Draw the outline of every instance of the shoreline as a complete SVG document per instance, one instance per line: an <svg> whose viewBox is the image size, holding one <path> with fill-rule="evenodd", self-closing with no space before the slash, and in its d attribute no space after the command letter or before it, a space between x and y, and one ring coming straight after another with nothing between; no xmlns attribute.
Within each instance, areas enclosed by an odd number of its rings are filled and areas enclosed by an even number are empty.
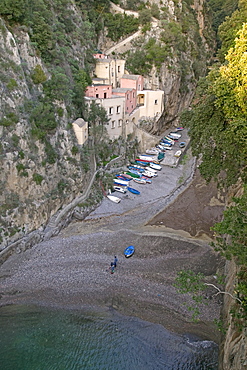
<svg viewBox="0 0 247 370"><path fill-rule="evenodd" d="M183 268L192 268L205 274L211 282L217 270L222 264L222 260L208 245L206 240L192 237L188 238L175 230L173 234L163 226L144 226L170 202L169 194L176 194L171 206L174 207L177 197L176 192L178 181L185 172L189 175L192 170L191 161L184 165L180 165L176 168L164 168L152 185L139 185L139 189L143 189L142 199L132 195L124 196L120 207L106 199L85 220L72 223L57 236L43 242L21 254L13 254L1 267L1 278L2 282L0 306L11 304L35 304L50 307L84 308L109 310L113 309L126 316L134 316L149 322L160 324L170 331L179 334L189 333L219 343L220 335L212 321L212 317L219 318L221 301L212 299L210 306L201 306L202 314L200 323L194 323L189 319L190 314L184 303L188 305L192 303L191 297L178 294L173 285L177 272ZM123 255L124 247L134 244L137 250L132 258L126 259ZM119 262L114 275L109 274L109 267L114 255L118 256Z"/></svg>

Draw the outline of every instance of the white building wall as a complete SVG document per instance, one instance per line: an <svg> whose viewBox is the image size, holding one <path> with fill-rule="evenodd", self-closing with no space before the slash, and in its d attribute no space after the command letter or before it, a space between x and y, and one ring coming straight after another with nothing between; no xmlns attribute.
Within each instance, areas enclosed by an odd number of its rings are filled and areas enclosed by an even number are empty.
<svg viewBox="0 0 247 370"><path fill-rule="evenodd" d="M108 134L111 140L117 139L120 135L121 136L125 137L124 112L125 106L125 98L120 96L114 96L114 97L106 99L86 98L86 101L91 102L91 101L95 101L95 103L100 105L106 109L107 115L109 119L109 123L106 126Z"/></svg>
<svg viewBox="0 0 247 370"><path fill-rule="evenodd" d="M163 110L164 92L165 91L159 90L154 91L152 90L144 90L142 91L138 91L138 94L144 94L144 105L139 107L139 118L144 117L148 117L152 118L156 117L158 119L160 116Z"/></svg>

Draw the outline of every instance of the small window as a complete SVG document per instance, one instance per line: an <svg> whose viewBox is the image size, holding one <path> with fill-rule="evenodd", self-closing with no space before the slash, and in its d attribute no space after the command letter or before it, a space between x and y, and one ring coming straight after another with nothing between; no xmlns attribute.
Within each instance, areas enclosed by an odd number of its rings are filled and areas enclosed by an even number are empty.
<svg viewBox="0 0 247 370"><path fill-rule="evenodd" d="M96 94L96 98L99 98L99 94Z"/></svg>
<svg viewBox="0 0 247 370"><path fill-rule="evenodd" d="M126 126L129 122L129 120L126 120Z"/></svg>
<svg viewBox="0 0 247 370"><path fill-rule="evenodd" d="M129 100L129 94L127 94L127 100Z"/></svg>
<svg viewBox="0 0 247 370"><path fill-rule="evenodd" d="M118 127L121 127L122 125L122 120L119 120L118 123Z"/></svg>
<svg viewBox="0 0 247 370"><path fill-rule="evenodd" d="M157 105L158 104L158 100L156 98L154 104Z"/></svg>
<svg viewBox="0 0 247 370"><path fill-rule="evenodd" d="M112 115L113 113L113 107L109 107L109 115Z"/></svg>
<svg viewBox="0 0 247 370"><path fill-rule="evenodd" d="M120 66L118 66L118 73L120 73Z"/></svg>
<svg viewBox="0 0 247 370"><path fill-rule="evenodd" d="M117 106L117 113L118 115L121 111L121 106Z"/></svg>
<svg viewBox="0 0 247 370"><path fill-rule="evenodd" d="M133 99L135 96L135 92L133 92Z"/></svg>
<svg viewBox="0 0 247 370"><path fill-rule="evenodd" d="M111 127L112 129L115 128L115 123L114 119L111 123Z"/></svg>

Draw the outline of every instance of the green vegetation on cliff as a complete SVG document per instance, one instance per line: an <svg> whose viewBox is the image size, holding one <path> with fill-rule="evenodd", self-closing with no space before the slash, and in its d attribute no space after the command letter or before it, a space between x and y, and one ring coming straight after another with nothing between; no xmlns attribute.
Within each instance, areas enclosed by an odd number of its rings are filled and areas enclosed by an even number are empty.
<svg viewBox="0 0 247 370"><path fill-rule="evenodd" d="M247 58L246 52L247 48L247 22L246 2L240 1L238 10L220 26L220 35L223 35L222 46L223 51L229 46L224 63L213 67L206 78L201 79L192 108L183 113L180 122L190 128L191 139L193 154L202 158L200 169L203 176L208 180L215 178L221 186L227 187L240 185L242 189L242 196L232 198L232 203L226 210L222 221L214 226L216 238L215 248L220 251L227 258L234 258L239 265L238 282L235 289L239 302L233 312L237 323L242 327L246 325L247 319L247 213L246 205L247 201L247 76L246 72Z"/></svg>

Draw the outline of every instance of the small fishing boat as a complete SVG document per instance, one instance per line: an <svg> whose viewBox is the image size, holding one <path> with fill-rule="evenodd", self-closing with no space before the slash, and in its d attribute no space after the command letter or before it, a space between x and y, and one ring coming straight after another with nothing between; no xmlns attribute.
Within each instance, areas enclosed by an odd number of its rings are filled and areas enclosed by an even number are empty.
<svg viewBox="0 0 247 370"><path fill-rule="evenodd" d="M161 166L155 163L150 163L150 168L156 170L160 171L162 168Z"/></svg>
<svg viewBox="0 0 247 370"><path fill-rule="evenodd" d="M157 176L158 175L150 171L145 171L143 174L143 176L145 176L149 178L152 178Z"/></svg>
<svg viewBox="0 0 247 370"><path fill-rule="evenodd" d="M126 174L121 174L119 175L123 177L127 180L125 181L130 180L128 181L132 180L132 176L129 175L125 173Z"/></svg>
<svg viewBox="0 0 247 370"><path fill-rule="evenodd" d="M133 246L127 246L129 247L125 248L124 253L125 257L127 258L131 257L134 253L135 251L135 247Z"/></svg>
<svg viewBox="0 0 247 370"><path fill-rule="evenodd" d="M130 177L129 179L127 176L120 174L116 174L118 175L114 175L120 180L126 181L130 181Z"/></svg>
<svg viewBox="0 0 247 370"><path fill-rule="evenodd" d="M141 174L136 174L132 172L128 171L125 173L129 175L133 178L131 179L136 178L140 178L141 176Z"/></svg>
<svg viewBox="0 0 247 370"><path fill-rule="evenodd" d="M167 136L170 138L174 140L179 140L177 139L181 138L181 134L170 132L171 133Z"/></svg>
<svg viewBox="0 0 247 370"><path fill-rule="evenodd" d="M110 194L110 195L105 196L110 200L115 203L119 203L121 200L121 199L117 197Z"/></svg>
<svg viewBox="0 0 247 370"><path fill-rule="evenodd" d="M129 180L126 180L114 179L114 185L118 185L127 186L129 185Z"/></svg>
<svg viewBox="0 0 247 370"><path fill-rule="evenodd" d="M134 162L138 165L142 165L140 166L144 167L148 166L149 162L143 162L137 160Z"/></svg>
<svg viewBox="0 0 247 370"><path fill-rule="evenodd" d="M134 194L135 194L139 195L140 193L141 192L133 188L129 187L127 187L127 190Z"/></svg>
<svg viewBox="0 0 247 370"><path fill-rule="evenodd" d="M184 148L186 146L186 142L180 142L179 145L180 148Z"/></svg>
<svg viewBox="0 0 247 370"><path fill-rule="evenodd" d="M146 184L146 180L142 178L134 178L133 181L140 184Z"/></svg>
<svg viewBox="0 0 247 370"><path fill-rule="evenodd" d="M174 156L176 157L180 157L182 153L182 152L183 151L179 150L175 152Z"/></svg>
<svg viewBox="0 0 247 370"><path fill-rule="evenodd" d="M114 190L122 193L126 193L126 187L116 186L114 184L113 188Z"/></svg>
<svg viewBox="0 0 247 370"><path fill-rule="evenodd" d="M185 128L181 127L177 127L176 129L175 127L175 131L181 131Z"/></svg>
<svg viewBox="0 0 247 370"><path fill-rule="evenodd" d="M152 183L152 179L145 176L141 176L143 177L141 178L145 180L147 184L151 184Z"/></svg>
<svg viewBox="0 0 247 370"><path fill-rule="evenodd" d="M147 149L146 152L148 154L158 154L159 152L157 148L150 148L152 149Z"/></svg>

